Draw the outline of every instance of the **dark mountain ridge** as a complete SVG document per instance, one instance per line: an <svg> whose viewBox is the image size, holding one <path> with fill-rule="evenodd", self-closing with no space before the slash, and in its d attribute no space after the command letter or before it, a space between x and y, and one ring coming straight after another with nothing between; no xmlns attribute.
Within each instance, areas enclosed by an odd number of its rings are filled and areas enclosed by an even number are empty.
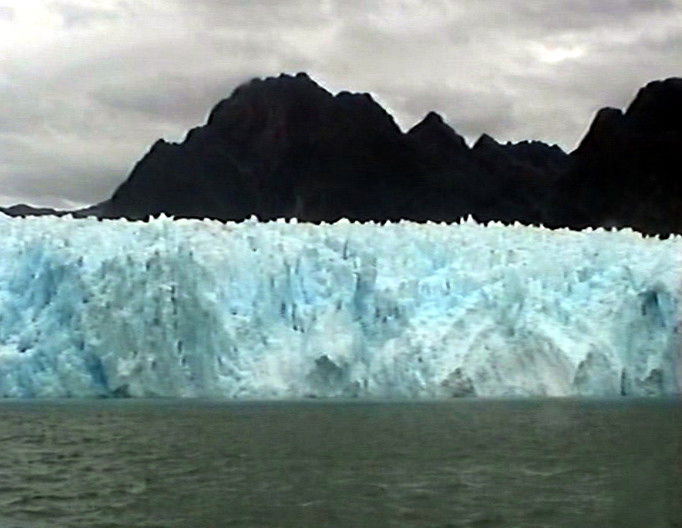
<svg viewBox="0 0 682 528"><path fill-rule="evenodd" d="M593 225L600 226L630 227L649 234L682 233L682 78L673 78L662 81L655 81L642 88L625 112L612 108L604 108L598 112L585 137L575 151L571 153L572 168L558 181L552 210L556 214L548 223L552 225L567 225L577 228ZM560 208L559 200L566 204Z"/></svg>
<svg viewBox="0 0 682 528"><path fill-rule="evenodd" d="M182 143L156 142L108 201L74 213L109 218L145 219L151 215L239 220L255 215L264 220L295 217L303 221L372 220L454 221L470 214L480 221L496 220L570 228L628 226L646 233L682 233L682 184L680 180L682 143L682 78L654 82L641 89L627 110L605 109L599 111L581 145L571 154L538 141L501 144L484 133L472 147L434 111L404 134L389 114L367 94L329 93L303 73L253 80L241 86L212 110L205 125L190 130ZM6 214L35 214L24 208L8 209ZM37 214L60 214L41 210Z"/></svg>

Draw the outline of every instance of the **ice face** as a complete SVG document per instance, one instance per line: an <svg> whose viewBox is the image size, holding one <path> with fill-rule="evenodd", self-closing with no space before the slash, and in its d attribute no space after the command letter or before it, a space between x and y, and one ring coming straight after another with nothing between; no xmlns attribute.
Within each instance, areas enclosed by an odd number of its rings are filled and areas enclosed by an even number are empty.
<svg viewBox="0 0 682 528"><path fill-rule="evenodd" d="M682 383L681 357L682 238L648 239L632 232L573 232L504 225L365 224L342 222L331 225L244 222L239 224L161 218L145 223L47 218L13 219L0 215L0 394L7 397L154 396L241 398L361 397L440 398L467 396L587 395L591 396L680 394Z"/></svg>

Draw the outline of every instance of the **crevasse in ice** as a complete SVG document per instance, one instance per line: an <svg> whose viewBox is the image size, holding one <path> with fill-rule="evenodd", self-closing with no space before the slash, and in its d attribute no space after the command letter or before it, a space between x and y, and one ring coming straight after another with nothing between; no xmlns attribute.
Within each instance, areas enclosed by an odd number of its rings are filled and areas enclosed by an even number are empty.
<svg viewBox="0 0 682 528"><path fill-rule="evenodd" d="M341 222L331 225L247 221L239 224L159 218L146 223L48 218L13 219L0 215L0 396L15 397L108 396L254 398L351 397L404 398L448 398L458 396L594 395L679 395L682 383L681 354L682 238L644 238L630 231L569 232L519 226L479 225L471 221L452 225L402 223L381 225Z"/></svg>

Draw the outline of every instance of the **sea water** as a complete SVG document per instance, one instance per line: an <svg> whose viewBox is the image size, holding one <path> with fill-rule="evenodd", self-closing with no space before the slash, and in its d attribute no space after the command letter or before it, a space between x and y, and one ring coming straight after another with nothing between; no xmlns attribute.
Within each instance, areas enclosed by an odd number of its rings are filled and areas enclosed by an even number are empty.
<svg viewBox="0 0 682 528"><path fill-rule="evenodd" d="M85 528L312 527L565 527L672 528L682 526L682 405L679 400L627 399L611 400L539 399L513 400L465 399L438 402L378 401L219 402L203 400L112 400L4 401L0 403L0 527L5 528L81 527Z"/></svg>

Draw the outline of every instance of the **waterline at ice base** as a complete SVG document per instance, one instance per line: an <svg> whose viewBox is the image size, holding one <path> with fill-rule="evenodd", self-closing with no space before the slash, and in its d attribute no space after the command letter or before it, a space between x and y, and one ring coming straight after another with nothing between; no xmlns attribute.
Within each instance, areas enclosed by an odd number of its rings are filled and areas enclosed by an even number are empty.
<svg viewBox="0 0 682 528"><path fill-rule="evenodd" d="M142 222L44 217L17 219L0 215L0 395L7 397L202 397L228 399L366 398L439 399L458 397L586 396L670 396L682 393L682 237L646 238L632 231L573 231L493 224L364 224L345 222L317 225L283 221L230 223L162 218Z"/></svg>

